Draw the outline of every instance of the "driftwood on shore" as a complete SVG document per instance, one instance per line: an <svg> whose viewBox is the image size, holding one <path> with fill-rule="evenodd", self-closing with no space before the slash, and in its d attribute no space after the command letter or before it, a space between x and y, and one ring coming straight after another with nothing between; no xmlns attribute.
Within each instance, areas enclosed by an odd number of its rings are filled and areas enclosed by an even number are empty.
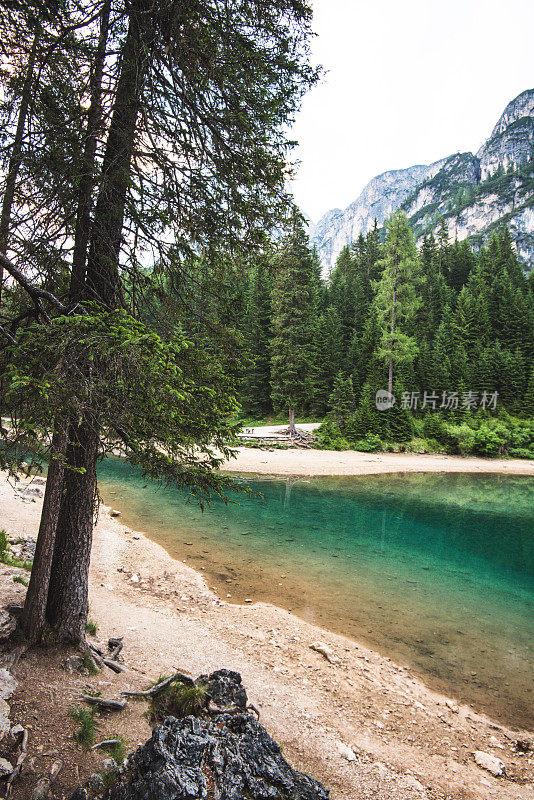
<svg viewBox="0 0 534 800"><path fill-rule="evenodd" d="M189 686L194 686L195 684L194 680L180 672L173 673L173 675L148 689L144 691L122 691L121 694L128 697L137 697L141 698L152 697L156 695L162 691L175 681L179 681Z"/></svg>
<svg viewBox="0 0 534 800"><path fill-rule="evenodd" d="M90 705L97 706L102 710L123 710L127 702L126 698L120 699L111 698L107 699L94 695L83 695L82 700Z"/></svg>

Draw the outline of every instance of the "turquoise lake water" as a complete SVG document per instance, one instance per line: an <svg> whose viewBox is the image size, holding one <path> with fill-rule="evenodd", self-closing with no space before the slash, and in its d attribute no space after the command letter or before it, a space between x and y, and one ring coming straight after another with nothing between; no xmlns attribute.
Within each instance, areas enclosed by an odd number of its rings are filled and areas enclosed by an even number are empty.
<svg viewBox="0 0 534 800"><path fill-rule="evenodd" d="M202 512L175 488L156 488L122 460L109 458L100 468L100 486L104 501L121 509L125 524L146 532L172 554L204 572L209 584L231 602L247 599L271 601L314 623L364 642L418 673L426 682L511 724L534 729L534 477L452 474L411 474L309 479L271 479L236 476L263 497L235 496L235 506L215 502Z"/></svg>

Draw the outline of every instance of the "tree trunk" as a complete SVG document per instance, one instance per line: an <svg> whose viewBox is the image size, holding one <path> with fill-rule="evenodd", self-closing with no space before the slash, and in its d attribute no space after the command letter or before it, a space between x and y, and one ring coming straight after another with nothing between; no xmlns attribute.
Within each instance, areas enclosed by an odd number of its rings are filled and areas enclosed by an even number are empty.
<svg viewBox="0 0 534 800"><path fill-rule="evenodd" d="M68 433L71 439L76 436L76 424L69 431L68 420L62 420L55 430L52 449L63 457L50 462L35 555L23 616L23 627L28 638L33 642L39 639L46 624L49 586L54 554L54 546L63 494L66 449ZM97 138L102 116L101 100L103 71L109 26L110 0L106 0L102 9L98 46L91 76L90 106L87 119L85 145L78 194L78 203L69 296L71 300L79 300L82 294L85 277L85 269L91 221L91 197L94 183L95 161Z"/></svg>
<svg viewBox="0 0 534 800"><path fill-rule="evenodd" d="M121 68L103 162L99 191L94 214L86 273L86 281L81 299L94 299L111 310L118 305L120 292L119 261L126 196L130 178L130 168L143 83L150 60L150 0L138 0L130 6L129 28L122 51ZM96 471L100 432L92 428L86 420L78 426L70 428L67 463L83 467L81 471L65 470L65 490L58 522L49 592L47 617L50 623L56 630L59 639L75 643L83 642L88 609L88 577L96 494Z"/></svg>
<svg viewBox="0 0 534 800"><path fill-rule="evenodd" d="M94 185L95 173L95 159L98 135L102 122L102 79L105 60L109 25L110 7L110 0L105 1L102 10L99 39L90 81L90 106L88 111L82 167L78 191L78 199L73 256L69 295L71 300L79 300L82 296L85 280L86 260L91 228L92 193Z"/></svg>
<svg viewBox="0 0 534 800"><path fill-rule="evenodd" d="M22 145L28 110L32 92L33 75L40 32L40 27L38 23L34 36L23 85L16 130L9 161L0 217L0 254L7 255L9 233L16 182L22 158ZM0 264L0 308L3 284L3 268Z"/></svg>
<svg viewBox="0 0 534 800"><path fill-rule="evenodd" d="M63 489L64 460L67 436L67 423L65 419L56 426L52 443L53 455L49 465L40 524L30 579L23 612L22 623L27 638L32 642L39 640L46 624L46 610L56 531Z"/></svg>
<svg viewBox="0 0 534 800"><path fill-rule="evenodd" d="M393 297L391 321L391 330L392 338L391 343L393 349L394 343L394 338L396 322L396 299L397 277L397 268L395 268L393 290ZM391 396L393 388L393 356L390 356L389 367L388 392Z"/></svg>
<svg viewBox="0 0 534 800"><path fill-rule="evenodd" d="M69 442L67 448L67 464L71 467L64 472L64 493L59 513L48 596L47 618L49 623L55 630L59 640L75 644L81 643L85 637L85 628L88 612L88 578L95 505L96 481L96 469L99 441L98 433L85 422L75 428L71 425L69 429Z"/></svg>
<svg viewBox="0 0 534 800"><path fill-rule="evenodd" d="M295 417L295 413L293 408L289 408L289 432L290 436L295 436L296 434Z"/></svg>

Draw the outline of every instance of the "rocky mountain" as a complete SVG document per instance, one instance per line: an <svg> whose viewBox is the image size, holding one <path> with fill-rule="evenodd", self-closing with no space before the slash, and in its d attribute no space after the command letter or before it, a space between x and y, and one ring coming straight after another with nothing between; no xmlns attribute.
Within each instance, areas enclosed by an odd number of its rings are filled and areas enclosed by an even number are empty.
<svg viewBox="0 0 534 800"><path fill-rule="evenodd" d="M390 214L399 209L405 210L418 239L436 229L442 218L446 220L451 241L469 239L474 247L479 247L488 237L492 230L503 224L508 224L520 257L529 271L534 265L534 89L525 91L508 104L489 137L477 154L457 153L429 165L418 165L405 169L386 172L372 179L353 203L344 210L334 209L327 212L316 225L310 226L310 240L317 248L326 273L331 269L343 247L367 232L376 222L381 228Z"/></svg>

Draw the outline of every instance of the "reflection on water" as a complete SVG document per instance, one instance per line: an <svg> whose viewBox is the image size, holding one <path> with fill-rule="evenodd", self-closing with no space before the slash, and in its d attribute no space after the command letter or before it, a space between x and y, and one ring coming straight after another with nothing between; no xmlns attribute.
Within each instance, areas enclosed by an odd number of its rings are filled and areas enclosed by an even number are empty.
<svg viewBox="0 0 534 800"><path fill-rule="evenodd" d="M516 476L429 474L278 480L237 479L249 482L262 498L238 497L238 504L226 506L218 501L202 512L179 491L168 488L157 490L124 462L111 458L101 468L101 488L104 497L121 507L126 524L146 531L173 554L204 570L222 595L237 601L250 597L276 602L308 620L366 642L404 664L410 664L433 685L484 708L513 724L533 726L532 669L534 650L533 590L534 582L534 479Z"/></svg>

